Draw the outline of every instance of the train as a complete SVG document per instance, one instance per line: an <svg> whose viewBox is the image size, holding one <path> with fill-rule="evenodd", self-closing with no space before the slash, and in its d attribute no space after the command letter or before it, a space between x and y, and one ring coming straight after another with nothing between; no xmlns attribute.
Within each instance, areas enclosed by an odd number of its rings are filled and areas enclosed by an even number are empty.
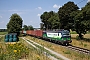
<svg viewBox="0 0 90 60"><path fill-rule="evenodd" d="M63 30L65 29L61 30L57 30L53 31L47 30L49 31L39 30L28 30L26 31L22 30L21 33L32 36L40 38L46 39L50 41L52 41L63 44L63 45L67 45L72 42L71 37L71 35L69 31L67 30Z"/></svg>

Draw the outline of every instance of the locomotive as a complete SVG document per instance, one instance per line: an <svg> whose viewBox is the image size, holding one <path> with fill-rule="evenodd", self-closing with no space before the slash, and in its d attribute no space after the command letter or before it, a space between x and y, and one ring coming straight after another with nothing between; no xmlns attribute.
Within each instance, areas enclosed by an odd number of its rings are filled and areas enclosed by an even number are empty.
<svg viewBox="0 0 90 60"><path fill-rule="evenodd" d="M26 31L22 31L23 34L25 34L33 36L40 38L49 39L47 40L52 41L60 43L64 45L67 45L72 42L70 32L67 30L60 30L54 31L50 31L36 30L28 30Z"/></svg>

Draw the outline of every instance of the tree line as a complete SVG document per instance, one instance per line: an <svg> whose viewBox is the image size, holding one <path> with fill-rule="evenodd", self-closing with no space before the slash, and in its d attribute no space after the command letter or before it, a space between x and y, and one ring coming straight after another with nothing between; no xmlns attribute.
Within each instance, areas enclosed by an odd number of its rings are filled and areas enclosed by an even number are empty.
<svg viewBox="0 0 90 60"><path fill-rule="evenodd" d="M41 29L43 29L47 30L48 28L48 30L57 29L65 29L70 31L70 29L76 31L79 35L80 38L83 38L83 35L81 34L86 34L87 31L90 31L90 2L89 2L84 6L86 7L82 7L80 10L79 7L73 2L70 1L68 2L61 7L59 8L58 12L51 11L49 12L46 11L44 12L43 13L40 17L42 23L41 24Z"/></svg>
<svg viewBox="0 0 90 60"><path fill-rule="evenodd" d="M7 32L7 29L0 29L0 32Z"/></svg>

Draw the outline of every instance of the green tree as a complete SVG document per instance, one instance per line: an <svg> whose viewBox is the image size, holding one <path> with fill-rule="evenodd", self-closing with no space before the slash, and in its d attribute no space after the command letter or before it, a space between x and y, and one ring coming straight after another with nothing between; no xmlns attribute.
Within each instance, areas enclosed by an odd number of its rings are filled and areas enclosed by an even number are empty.
<svg viewBox="0 0 90 60"><path fill-rule="evenodd" d="M64 4L64 6L60 7L58 12L60 20L61 25L61 29L65 29L69 30L71 27L70 28L71 24L69 23L72 23L72 19L70 17L70 13L79 9L77 5L74 4L74 2L69 2L71 1L67 2L68 3Z"/></svg>
<svg viewBox="0 0 90 60"><path fill-rule="evenodd" d="M42 21L46 30L48 28L48 24L47 20L49 19L49 16L48 12L44 12L40 17L41 19L41 23Z"/></svg>
<svg viewBox="0 0 90 60"><path fill-rule="evenodd" d="M28 30L34 30L34 29L32 25L30 25L29 27L28 25Z"/></svg>
<svg viewBox="0 0 90 60"><path fill-rule="evenodd" d="M19 33L22 28L22 23L23 21L21 17L17 14L12 14L12 17L11 15L10 20L8 24L7 25L7 29L8 33L15 33L19 34Z"/></svg>
<svg viewBox="0 0 90 60"><path fill-rule="evenodd" d="M29 30L34 30L33 26L31 24L30 26L24 25L23 28L23 30L26 30L24 31Z"/></svg>
<svg viewBox="0 0 90 60"><path fill-rule="evenodd" d="M50 29L60 29L60 20L57 13L53 13L55 14L48 19L48 20L50 27Z"/></svg>
<svg viewBox="0 0 90 60"><path fill-rule="evenodd" d="M78 11L74 11L70 13L70 17L71 23L68 24L72 26L68 27L71 28L72 32L73 31L77 30L75 29L76 21L75 16L79 14L77 13L80 13L80 10L76 10Z"/></svg>
<svg viewBox="0 0 90 60"><path fill-rule="evenodd" d="M28 30L28 26L26 25L24 25L23 28L23 30L26 30L24 31Z"/></svg>
<svg viewBox="0 0 90 60"><path fill-rule="evenodd" d="M75 27L76 31L79 35L79 38L82 39L83 37L82 33L83 34L87 34L85 33L90 30L90 2L88 3L87 3L85 7L83 7L81 11L75 16Z"/></svg>
<svg viewBox="0 0 90 60"><path fill-rule="evenodd" d="M60 24L60 20L57 13L56 13L52 11L48 12L44 12L40 17L43 25L42 26L43 28L48 29L58 29Z"/></svg>
<svg viewBox="0 0 90 60"><path fill-rule="evenodd" d="M86 27L86 31L90 30L90 2L88 2L85 6L86 7L83 7L81 11L82 15L81 13L82 17L82 21L83 19L82 24L84 24Z"/></svg>

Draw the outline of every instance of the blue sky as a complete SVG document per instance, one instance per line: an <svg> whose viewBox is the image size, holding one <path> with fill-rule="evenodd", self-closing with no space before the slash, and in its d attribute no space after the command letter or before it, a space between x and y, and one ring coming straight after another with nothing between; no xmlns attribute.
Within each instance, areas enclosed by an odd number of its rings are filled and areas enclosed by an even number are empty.
<svg viewBox="0 0 90 60"><path fill-rule="evenodd" d="M19 16L20 14L20 16L23 20L23 25L31 25L35 28L41 27L40 26L41 20L40 19L40 15L44 13L42 12L49 11L53 11L57 12L59 7L63 6L63 5L69 1L72 1L80 7L78 8L84 7L88 1L90 1L90 0L4 0L0 0L0 29L5 28L6 28L6 26L10 19L9 19L12 14L17 13ZM84 2L81 2L82 1Z"/></svg>

